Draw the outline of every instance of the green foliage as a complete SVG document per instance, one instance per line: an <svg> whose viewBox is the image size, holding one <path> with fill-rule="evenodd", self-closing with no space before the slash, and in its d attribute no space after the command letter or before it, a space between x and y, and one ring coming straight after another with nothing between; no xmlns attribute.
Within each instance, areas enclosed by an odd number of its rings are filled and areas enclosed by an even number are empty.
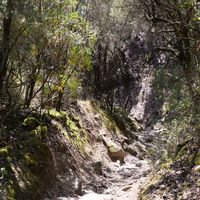
<svg viewBox="0 0 200 200"><path fill-rule="evenodd" d="M178 1L178 6L181 8L187 9L191 7L195 6L196 2L197 4L196 0L183 0L179 2Z"/></svg>
<svg viewBox="0 0 200 200"><path fill-rule="evenodd" d="M161 107L159 111L160 116L163 118L164 124L166 131L163 131L163 137L166 137L167 142L165 147L161 146L161 148L167 149L167 152L163 152L163 160L170 159L180 159L187 154L187 149L180 149L177 153L177 146L191 139L194 135L198 123L195 122L197 118L193 113L193 103L191 99L190 93L186 84L182 70L180 70L180 65L177 64L172 67L159 69L156 71L155 78L153 85L156 90L156 97L157 101L161 103ZM157 153L156 151L152 153Z"/></svg>
<svg viewBox="0 0 200 200"><path fill-rule="evenodd" d="M71 93L72 97L74 97L74 98L78 96L78 89L81 85L81 84L80 80L76 77L73 77L69 79L67 86L69 89Z"/></svg>
<svg viewBox="0 0 200 200"><path fill-rule="evenodd" d="M45 97L40 95L40 101L42 101L53 94L64 93L66 88L72 93L72 96L76 96L76 91L81 82L80 74L92 68L91 59L92 61L93 48L96 42L97 29L90 24L77 10L77 8L79 1L73 0L57 1L53 0L47 1L32 1L28 0L23 2L16 2L15 7L15 12L13 18L12 33L11 42L12 46L9 59L12 64L8 69L12 71L9 80L9 87L11 90L15 87L20 89L16 91L20 99L23 96L27 107L41 90ZM0 3L0 9L6 6L6 3ZM0 15L0 21L4 17Z"/></svg>

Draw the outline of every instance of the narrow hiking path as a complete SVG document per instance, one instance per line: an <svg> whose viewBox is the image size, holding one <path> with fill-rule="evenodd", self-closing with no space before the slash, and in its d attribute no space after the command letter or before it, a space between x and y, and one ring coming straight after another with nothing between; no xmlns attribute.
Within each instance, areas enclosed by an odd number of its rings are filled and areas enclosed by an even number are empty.
<svg viewBox="0 0 200 200"><path fill-rule="evenodd" d="M142 183L144 183L147 177L151 170L147 160L140 160L137 158L133 156L129 155L127 155L125 159L125 164L121 165L120 164L119 162L113 163L115 162L110 162L105 172L105 174L106 178L104 178L102 183L99 183L106 186L107 188L100 194L87 190L85 192L86 194L80 197L69 197L71 198L63 197L58 197L57 200L137 200L138 198L139 188Z"/></svg>
<svg viewBox="0 0 200 200"><path fill-rule="evenodd" d="M145 180L150 171L150 168L147 161L143 160L143 161L138 160L137 158L133 158L129 157L127 162L122 166L118 165L120 164L115 164L111 163L110 170L110 177L107 177L106 182L102 183L104 184L108 186L108 187L102 194L98 194L91 191L85 191L88 192L88 193L78 198L73 198L59 197L58 200L112 200L137 200L138 198L139 188L142 183L144 183Z"/></svg>
<svg viewBox="0 0 200 200"><path fill-rule="evenodd" d="M122 166L119 161L113 162L109 159L104 157L105 155L98 144L97 147L94 151L99 153L99 158L96 154L98 160L106 160L105 164L102 168L103 175L99 177L98 182L93 182L83 186L83 196L69 197L59 197L54 200L138 200L138 196L140 192L141 186L145 185L150 177L153 168L151 163L152 159L148 157L148 151L152 149L157 152L158 143L162 145L166 144L167 136L162 134L164 129L163 124L159 122L150 129L144 130L138 133L134 133L138 135L138 140L129 146L138 148L138 153L135 157L127 152L126 151L125 162ZM92 189L91 185L96 186L96 190Z"/></svg>
<svg viewBox="0 0 200 200"><path fill-rule="evenodd" d="M62 162L63 168L66 168L66 173L62 173L57 179L57 181L53 189L43 200L137 200L140 190L140 186L144 183L151 171L151 166L148 162L147 156L148 152L148 147L145 140L149 140L148 136L151 131L144 131L142 128L134 131L134 126L126 127L126 130L129 130L130 137L128 138L122 134L123 132L119 130L114 122L109 119L105 113L96 111L90 102L79 101L78 106L74 112L77 116L81 116L81 127L85 127L89 132L91 137L96 138L87 147L87 152L89 156L80 162L79 173L75 174L72 170L71 176L68 172L68 166ZM116 150L119 152L122 150L126 152L124 159L125 163L121 165L119 159L117 162L113 162L109 155L105 140L109 143L110 141L118 146L120 150ZM75 159L82 158L84 157L77 157L77 153ZM127 141L122 145L121 141ZM130 124L130 118L128 118L129 122ZM79 183L81 183L79 188ZM71 193L69 188L71 188Z"/></svg>
<svg viewBox="0 0 200 200"><path fill-rule="evenodd" d="M122 166L115 164L111 167L112 172L111 174L111 178L107 181L110 182L110 187L103 193L111 195L113 197L110 199L119 200L137 200L138 198L139 188L140 186L145 180L150 171L150 167L147 161L145 160L139 160L138 158L131 156L128 155L126 159L126 163Z"/></svg>

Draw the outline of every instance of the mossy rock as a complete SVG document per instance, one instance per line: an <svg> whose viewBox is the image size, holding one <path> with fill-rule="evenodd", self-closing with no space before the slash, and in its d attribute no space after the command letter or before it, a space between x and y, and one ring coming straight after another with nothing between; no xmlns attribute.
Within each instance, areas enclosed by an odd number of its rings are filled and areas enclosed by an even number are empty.
<svg viewBox="0 0 200 200"><path fill-rule="evenodd" d="M10 145L0 148L0 154L1 156L5 156L9 155L9 151L13 148L11 147L13 146Z"/></svg>
<svg viewBox="0 0 200 200"><path fill-rule="evenodd" d="M30 116L26 118L25 119L23 123L23 126L28 128L31 129L35 129L38 125L39 127L40 123L39 120L34 117Z"/></svg>
<svg viewBox="0 0 200 200"><path fill-rule="evenodd" d="M67 112L63 111L60 111L60 113L62 117L62 118L66 118L67 116Z"/></svg>
<svg viewBox="0 0 200 200"><path fill-rule="evenodd" d="M70 143L71 143L77 147L80 151L81 153L85 153L85 147L87 143L88 145L89 138L88 133L85 129L81 127L79 120L79 118L76 118L72 116L66 116L65 126L67 127L68 132L65 132L64 130L63 134L65 135L66 139L68 139Z"/></svg>
<svg viewBox="0 0 200 200"><path fill-rule="evenodd" d="M47 134L48 130L47 126L43 125L38 125L40 126L36 127L36 129L31 131L31 134L36 135L39 139L43 140L43 139L47 138Z"/></svg>
<svg viewBox="0 0 200 200"><path fill-rule="evenodd" d="M81 129L78 131L72 132L72 134L70 138L71 143L75 145L80 151L81 153L85 153L85 146L88 144L89 138L87 133L88 132L83 129Z"/></svg>
<svg viewBox="0 0 200 200"><path fill-rule="evenodd" d="M11 200L23 200L27 199L30 200L41 199L40 196L45 190L49 188L51 184L55 174L54 175L55 170L54 169L52 156L48 144L43 141L44 138L46 138L48 130L47 126L41 120L42 118L37 117L37 114L32 114L24 119L23 121L21 120L23 116L18 116L18 119L20 119L14 127L5 128L5 138L3 134L1 138L0 157L0 198ZM8 139L10 133L12 133L12 138Z"/></svg>
<svg viewBox="0 0 200 200"><path fill-rule="evenodd" d="M57 111L54 109L49 109L51 110L47 110L45 113L51 117L55 119L59 119L63 118L64 115L62 115L64 114Z"/></svg>
<svg viewBox="0 0 200 200"><path fill-rule="evenodd" d="M36 180L41 177L42 175L41 173L46 171L46 169L44 168L48 167L48 160L50 157L50 152L48 146L44 143L38 140L39 139L32 138L31 142L32 140L33 145L35 145L37 149L37 151L32 151L31 149L27 149L29 150L25 152L24 157L24 164L28 167L30 171L37 179Z"/></svg>
<svg viewBox="0 0 200 200"><path fill-rule="evenodd" d="M103 139L103 142L105 146L106 146L108 150L108 154L111 159L111 160L115 162L115 161L119 160L122 165L124 162L125 155L125 151L118 145L116 144L112 141L106 141L104 137Z"/></svg>
<svg viewBox="0 0 200 200"><path fill-rule="evenodd" d="M112 153L120 151L122 148L118 145L113 142L108 142L107 144L108 150Z"/></svg>

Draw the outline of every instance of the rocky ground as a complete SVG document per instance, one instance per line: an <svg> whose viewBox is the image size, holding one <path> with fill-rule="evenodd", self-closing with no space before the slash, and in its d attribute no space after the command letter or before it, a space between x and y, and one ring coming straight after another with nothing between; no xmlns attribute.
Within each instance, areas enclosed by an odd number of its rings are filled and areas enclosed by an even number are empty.
<svg viewBox="0 0 200 200"><path fill-rule="evenodd" d="M97 105L89 101L78 101L69 109L59 113L54 110L50 110L40 118L36 115L21 120L15 134L14 140L8 140L8 145L0 149L1 156L0 162L4 166L0 168L6 172L0 178L0 183L12 189L9 194L6 189L0 190L0 199L5 200L7 195L13 195L11 199L28 200L119 200L136 200L167 199L172 200L176 199L193 200L198 200L199 194L199 176L200 154L194 148L190 148L189 142L180 149L177 155L177 163L171 160L169 164L161 165L162 161L161 159L166 150L168 141L168 136L161 120L154 127L144 130L135 120L131 119L123 112L117 110L115 116L111 116ZM187 161L191 163L191 158L192 152L196 152L197 157L195 161L196 166L192 165L189 168L181 162ZM156 165L157 169L150 164L149 160L153 161ZM16 153L19 158L15 161ZM32 189L30 183L34 186Z"/></svg>
<svg viewBox="0 0 200 200"><path fill-rule="evenodd" d="M87 190L87 186L86 184L85 188L84 195L79 197L69 197L71 198L63 197L58 197L57 200L123 200L136 200L138 199L139 189L141 185L145 180L147 176L150 172L150 167L147 161L145 160L140 160L137 158L130 155L127 155L125 159L125 164L121 165L120 164L119 162L114 163L112 162L108 163L108 164L107 168L103 169L103 176L101 181L102 181L101 185L104 185L104 189L102 192L98 193L93 192L95 191Z"/></svg>
<svg viewBox="0 0 200 200"><path fill-rule="evenodd" d="M77 103L79 104L75 111L71 112L81 115L81 126L86 128L94 139L86 149L87 153L91 156L86 161L82 163L84 165L83 170L76 174L69 182L69 173L62 174L62 181L60 177L56 187L47 196L44 200L137 200L141 185L145 182L146 178L150 173L151 169L146 157L146 149L141 138L142 131L138 130L138 131L132 127L131 132L127 126L126 129L126 134L119 129L117 124L115 124L112 120L107 118L104 113L96 112L90 102L82 102ZM76 192L71 194L63 191L65 191L67 187L71 187ZM88 177L88 172L92 173ZM139 124L136 128L140 129ZM123 127L122 123L120 128ZM124 143L121 141L125 140Z"/></svg>

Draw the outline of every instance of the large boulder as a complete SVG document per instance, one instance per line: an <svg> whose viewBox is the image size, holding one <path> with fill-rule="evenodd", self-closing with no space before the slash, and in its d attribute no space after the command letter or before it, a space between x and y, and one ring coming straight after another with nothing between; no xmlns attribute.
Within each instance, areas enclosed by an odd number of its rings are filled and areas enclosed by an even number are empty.
<svg viewBox="0 0 200 200"><path fill-rule="evenodd" d="M104 145L106 146L108 150L108 154L110 158L113 162L116 162L118 160L120 161L120 165L121 164L125 163L124 159L125 157L125 151L122 149L123 148L112 141L110 140L106 140L104 137L103 142L104 140Z"/></svg>

